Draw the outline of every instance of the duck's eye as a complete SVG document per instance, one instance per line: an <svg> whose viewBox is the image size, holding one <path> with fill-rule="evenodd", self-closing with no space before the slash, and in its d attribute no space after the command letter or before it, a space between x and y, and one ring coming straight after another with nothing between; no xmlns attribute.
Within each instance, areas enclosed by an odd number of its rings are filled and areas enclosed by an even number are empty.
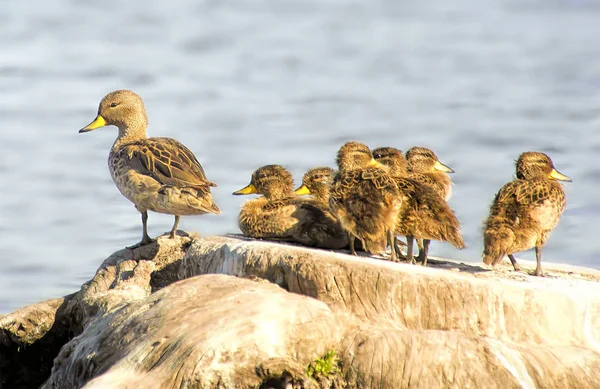
<svg viewBox="0 0 600 389"><path fill-rule="evenodd" d="M383 156L379 153L375 153L374 156L374 158L378 159L376 158L380 158Z"/></svg>
<svg viewBox="0 0 600 389"><path fill-rule="evenodd" d="M113 107L117 107L118 103L114 102L110 104L110 107L115 108Z"/></svg>

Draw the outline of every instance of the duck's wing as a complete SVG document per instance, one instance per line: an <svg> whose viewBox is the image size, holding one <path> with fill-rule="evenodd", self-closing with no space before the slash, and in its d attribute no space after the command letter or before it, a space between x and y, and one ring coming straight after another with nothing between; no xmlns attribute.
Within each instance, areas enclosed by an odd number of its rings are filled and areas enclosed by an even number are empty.
<svg viewBox="0 0 600 389"><path fill-rule="evenodd" d="M185 146L177 140L169 138L149 138L128 144L121 148L119 152L128 165L139 173L150 176L163 185L168 185L180 187L213 187L217 185L208 180L202 167L192 152Z"/></svg>
<svg viewBox="0 0 600 389"><path fill-rule="evenodd" d="M360 172L351 171L349 172L338 172L334 177L332 183L329 188L329 205L331 209L337 209L342 202L345 197L345 193L351 188L355 186L358 182L360 178Z"/></svg>
<svg viewBox="0 0 600 389"><path fill-rule="evenodd" d="M387 170L378 168L369 168L362 171L361 176L362 179L372 181L377 189L382 189L396 186L396 184L392 178L388 174Z"/></svg>

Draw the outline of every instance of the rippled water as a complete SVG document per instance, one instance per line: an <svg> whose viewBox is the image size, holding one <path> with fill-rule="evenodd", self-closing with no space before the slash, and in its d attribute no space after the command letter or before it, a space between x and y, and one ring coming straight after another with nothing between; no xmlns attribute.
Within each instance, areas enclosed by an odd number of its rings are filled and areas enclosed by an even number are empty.
<svg viewBox="0 0 600 389"><path fill-rule="evenodd" d="M599 9L592 1L407 1L298 0L294 1L149 1L143 2L51 0L4 2L0 11L0 182L0 312L7 312L25 304L75 291L109 254L140 239L141 221L133 206L118 193L109 176L105 160L117 131L110 127L83 136L76 131L94 118L99 100L112 89L132 88L144 97L150 118L149 134L176 137L194 151L212 180L219 183L213 194L223 212L221 216L183 217L180 227L207 235L237 231L236 216L243 199L230 194L246 184L253 169L267 163L283 163L299 181L304 170L315 165L333 165L336 149L346 140L359 139L371 146L391 145L405 149L417 144L432 147L443 162L456 169L452 206L461 220L468 249L460 253L447 244L433 243L430 254L477 261L481 255L481 224L496 190L513 176L514 160L522 150L548 151L560 171L574 179L567 187L568 208L544 250L544 261L600 267L600 240L596 241L596 219L600 213L596 180L600 178L599 135L600 80ZM150 214L150 235L159 235L171 227L172 216ZM519 255L532 260L532 252Z"/></svg>

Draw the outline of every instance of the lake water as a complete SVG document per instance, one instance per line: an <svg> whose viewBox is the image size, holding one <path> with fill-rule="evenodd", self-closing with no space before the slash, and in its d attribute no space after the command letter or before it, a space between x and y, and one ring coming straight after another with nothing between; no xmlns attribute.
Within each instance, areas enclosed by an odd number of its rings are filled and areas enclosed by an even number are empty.
<svg viewBox="0 0 600 389"><path fill-rule="evenodd" d="M373 147L391 144L404 150L416 144L433 148L443 162L455 169L452 205L460 219L468 250L458 251L448 244L432 243L431 254L472 261L480 260L482 223L495 192L514 176L514 161L523 150L547 151L560 171L574 180L565 186L569 205L544 250L543 261L600 267L600 241L597 237L600 134L600 9L597 2L583 0L509 1L456 0L451 2L386 0L154 1L37 0L3 2L0 12L0 188L0 314L30 303L76 291L109 254L141 239L141 218L131 203L120 195L109 176L106 160L117 130L112 127L81 135L76 132L94 118L99 100L110 90L129 87L144 97L150 120L149 135L176 137L194 151L211 179L220 185L212 192L223 214L183 218L179 228L207 235L237 232L236 216L244 199L230 194L248 183L252 171L263 164L278 163L290 168L298 183L304 170L317 165L333 165L337 149L346 140L361 140ZM155 236L171 229L172 216L149 214L150 235ZM518 256L533 259L531 250Z"/></svg>

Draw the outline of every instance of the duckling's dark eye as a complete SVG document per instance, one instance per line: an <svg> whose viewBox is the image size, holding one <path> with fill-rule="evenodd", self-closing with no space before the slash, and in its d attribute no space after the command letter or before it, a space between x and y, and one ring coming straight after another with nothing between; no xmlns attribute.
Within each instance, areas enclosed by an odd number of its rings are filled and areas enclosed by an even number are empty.
<svg viewBox="0 0 600 389"><path fill-rule="evenodd" d="M268 176L268 174L264 173L260 173L262 174L259 174L258 178L267 178Z"/></svg>
<svg viewBox="0 0 600 389"><path fill-rule="evenodd" d="M374 158L380 158L383 156L379 153L375 153L374 156Z"/></svg>
<svg viewBox="0 0 600 389"><path fill-rule="evenodd" d="M113 107L117 107L118 103L114 102L110 104L110 107L115 108Z"/></svg>

